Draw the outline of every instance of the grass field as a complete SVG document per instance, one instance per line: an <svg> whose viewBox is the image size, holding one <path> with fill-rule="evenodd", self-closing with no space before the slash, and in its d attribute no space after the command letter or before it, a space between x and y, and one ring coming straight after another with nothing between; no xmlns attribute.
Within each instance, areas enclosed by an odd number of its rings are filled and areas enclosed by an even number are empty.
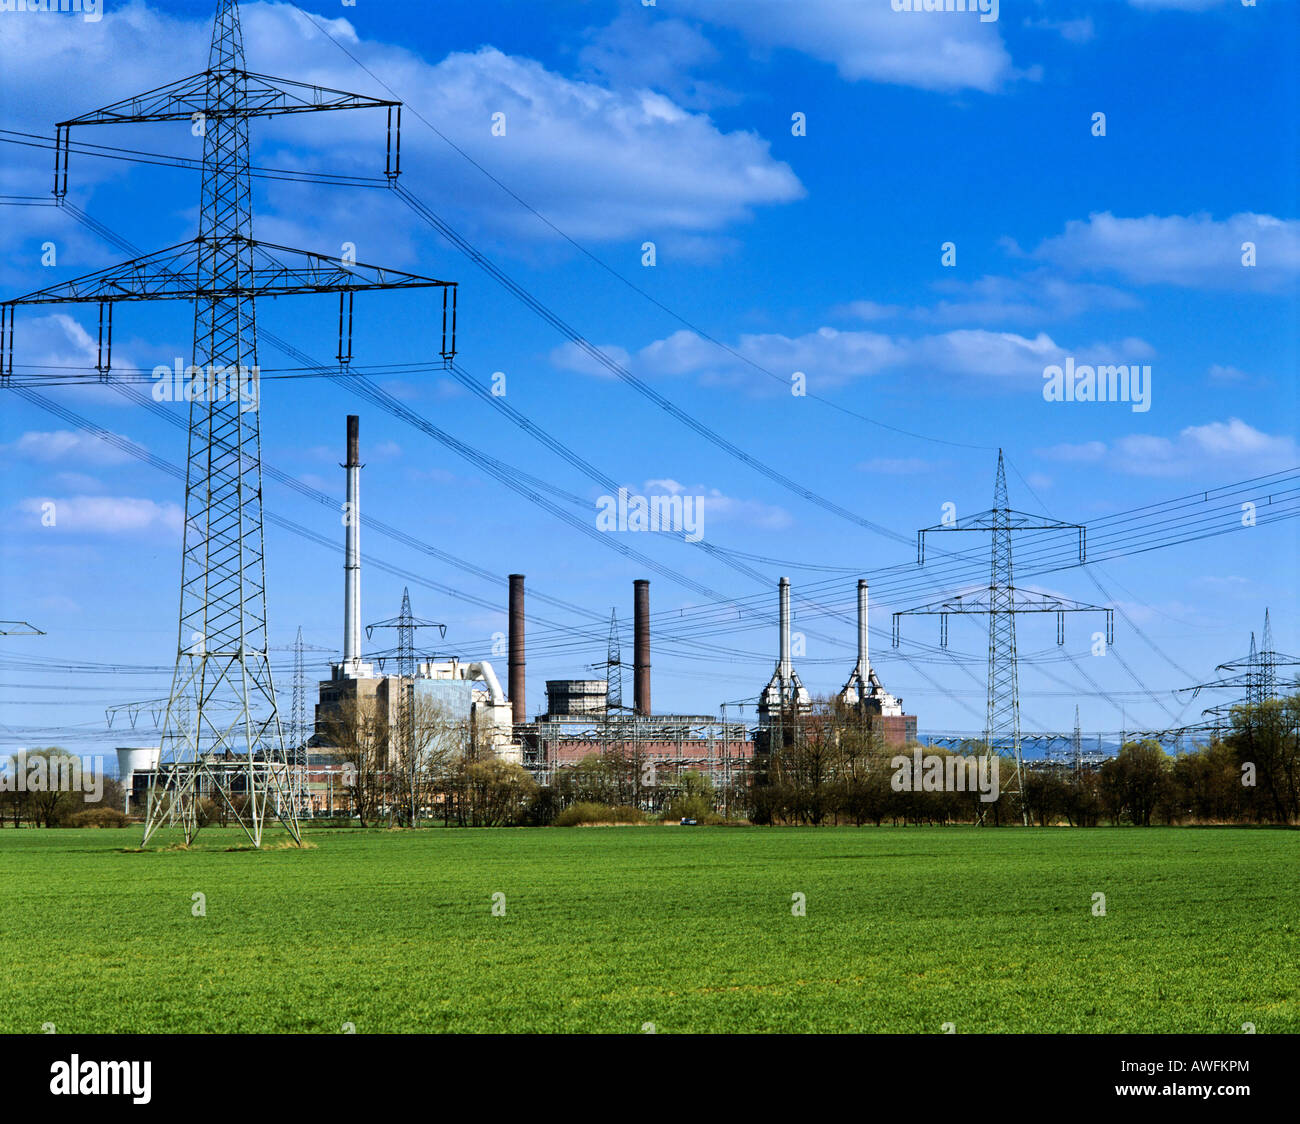
<svg viewBox="0 0 1300 1124"><path fill-rule="evenodd" d="M36 1032L50 1022L61 1032L340 1032L499 1031L684 1032L851 1031L936 1032L948 1021L961 1032L1237 1032L1249 1021L1261 1032L1300 1032L1300 832L1239 829L755 829L647 828L308 832L308 850L225 851L241 841L234 831L205 831L193 851L132 852L136 831L0 830L0 1032ZM794 893L806 895L806 917L792 916ZM206 895L206 917L192 916L195 893ZM505 894L506 916L492 914L492 894ZM1105 893L1105 917L1093 916L1093 893Z"/></svg>

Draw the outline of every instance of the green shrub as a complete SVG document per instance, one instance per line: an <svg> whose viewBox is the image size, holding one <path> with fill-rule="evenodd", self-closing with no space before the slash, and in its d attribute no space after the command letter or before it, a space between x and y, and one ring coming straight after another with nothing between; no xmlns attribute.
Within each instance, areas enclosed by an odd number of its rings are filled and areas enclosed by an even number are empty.
<svg viewBox="0 0 1300 1124"><path fill-rule="evenodd" d="M67 826L78 828L120 828L130 826L134 821L121 811L114 808L100 806L76 813L66 819Z"/></svg>
<svg viewBox="0 0 1300 1124"><path fill-rule="evenodd" d="M714 812L712 800L707 796L698 795L694 796L680 796L671 801L664 814L665 821L678 821L682 819L694 819L702 824L714 819L721 819Z"/></svg>
<svg viewBox="0 0 1300 1124"><path fill-rule="evenodd" d="M644 813L636 808L628 806L614 806L591 802L577 802L562 810L555 820L556 826L569 827L583 824L604 823L643 823L645 819Z"/></svg>

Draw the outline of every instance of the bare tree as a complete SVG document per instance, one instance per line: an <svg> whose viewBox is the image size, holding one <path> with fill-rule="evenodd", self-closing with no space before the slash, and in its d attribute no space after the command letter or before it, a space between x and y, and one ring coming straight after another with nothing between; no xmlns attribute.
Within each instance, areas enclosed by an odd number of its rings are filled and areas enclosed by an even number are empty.
<svg viewBox="0 0 1300 1124"><path fill-rule="evenodd" d="M343 786L363 827L378 817L388 764L387 743L389 724L375 697L355 697L340 700L319 726L319 732L325 741L338 749L343 769Z"/></svg>
<svg viewBox="0 0 1300 1124"><path fill-rule="evenodd" d="M437 701L417 694L411 702L408 735L399 740L398 755L393 767L394 795L400 822L405 826L414 826L418 819L432 809L437 797L443 790L453 761L465 752L469 738L468 724L454 720Z"/></svg>

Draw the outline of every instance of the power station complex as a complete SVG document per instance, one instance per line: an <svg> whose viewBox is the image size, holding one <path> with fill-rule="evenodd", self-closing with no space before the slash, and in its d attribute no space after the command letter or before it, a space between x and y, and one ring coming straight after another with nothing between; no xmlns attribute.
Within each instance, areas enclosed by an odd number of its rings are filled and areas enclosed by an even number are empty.
<svg viewBox="0 0 1300 1124"><path fill-rule="evenodd" d="M491 661L418 656L414 635L423 623L410 615L408 600L400 617L383 623L397 628L399 648L365 654L362 649L361 474L359 416L347 417L345 536L342 656L318 687L312 727L288 755L301 816L325 815L346 811L349 761L357 751L351 732L364 723L372 730L380 770L397 767L404 745L402 731L417 715L433 715L451 731L458 752L492 757L525 767L541 785L554 785L563 772L594 756L616 756L659 785L672 785L685 770L704 774L721 790L743 778L756 751L762 752L783 720L808 710L813 703L794 666L791 653L791 588L788 578L780 578L776 618L779 653L772 676L756 695L756 725L724 717L654 712L651 703L650 581L633 582L632 706L622 704L621 666L610 666L608 677L546 680L545 708L531 716L527 705L525 576L509 575L505 688ZM868 656L868 583L858 581L858 656L837 701L870 716L884 746L900 747L916 740L917 718L903 711L902 700L886 691ZM119 774L137 806L143 806L160 754L151 748L119 748Z"/></svg>

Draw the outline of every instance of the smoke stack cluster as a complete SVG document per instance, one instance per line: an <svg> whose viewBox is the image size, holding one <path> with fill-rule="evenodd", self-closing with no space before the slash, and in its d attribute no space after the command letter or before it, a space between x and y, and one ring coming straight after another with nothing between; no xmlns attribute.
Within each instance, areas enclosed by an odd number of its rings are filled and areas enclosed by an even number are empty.
<svg viewBox="0 0 1300 1124"><path fill-rule="evenodd" d="M650 637L649 581L642 579L634 581L634 706L637 715L646 716L651 715Z"/></svg>
<svg viewBox="0 0 1300 1124"><path fill-rule="evenodd" d="M510 574L509 579L508 693L512 708L513 723L520 724L527 723L525 695L525 641L524 574Z"/></svg>

